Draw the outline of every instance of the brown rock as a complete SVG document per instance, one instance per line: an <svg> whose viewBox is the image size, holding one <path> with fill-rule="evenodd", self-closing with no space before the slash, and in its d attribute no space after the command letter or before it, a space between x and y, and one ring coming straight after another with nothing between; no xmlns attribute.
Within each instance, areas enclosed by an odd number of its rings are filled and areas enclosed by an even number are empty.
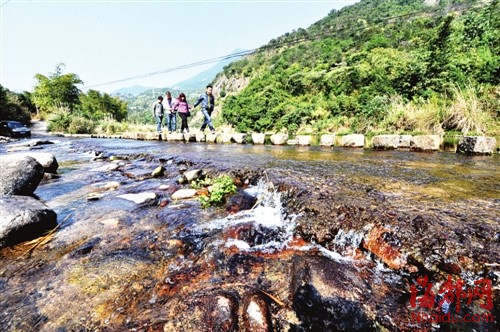
<svg viewBox="0 0 500 332"><path fill-rule="evenodd" d="M365 238L363 243L363 247L373 253L392 269L400 269L407 264L399 251L399 249L394 246L394 244L389 243L391 237L395 237L395 234L381 226L375 226Z"/></svg>

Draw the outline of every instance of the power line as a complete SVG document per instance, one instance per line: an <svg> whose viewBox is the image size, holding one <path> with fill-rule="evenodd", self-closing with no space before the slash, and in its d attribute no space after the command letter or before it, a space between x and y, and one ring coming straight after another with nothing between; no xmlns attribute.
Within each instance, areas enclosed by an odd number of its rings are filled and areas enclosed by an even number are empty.
<svg viewBox="0 0 500 332"><path fill-rule="evenodd" d="M255 51L256 50L246 50L248 51L243 51L235 53L206 60L202 60L197 62L165 69L158 71L152 72L131 77L103 83L86 86L86 88L96 87L106 85L127 81L135 79L145 78L156 75L193 67L197 66L211 63L242 56L247 55Z"/></svg>
<svg viewBox="0 0 500 332"><path fill-rule="evenodd" d="M249 55L253 53L279 48L283 46L292 45L307 41L311 41L324 36L339 34L344 31L349 30L354 32L369 29L372 27L362 27L353 29L349 27L342 27L334 30L328 29L312 34L306 32L306 36L271 44L267 44L258 48L252 49L210 59L187 64L135 76L103 83L86 86L86 88L90 88L108 85L127 81L131 80L144 78L189 68L238 57ZM430 12L427 10L423 9L417 11L379 19L375 21L377 24L400 18L409 17L418 18L414 15ZM473 6L470 6L464 9L470 9ZM456 11L449 11L446 13L454 12Z"/></svg>
<svg viewBox="0 0 500 332"><path fill-rule="evenodd" d="M11 1L12 0L9 0L5 1L2 5L1 3L0 8L7 4L7 3Z"/></svg>

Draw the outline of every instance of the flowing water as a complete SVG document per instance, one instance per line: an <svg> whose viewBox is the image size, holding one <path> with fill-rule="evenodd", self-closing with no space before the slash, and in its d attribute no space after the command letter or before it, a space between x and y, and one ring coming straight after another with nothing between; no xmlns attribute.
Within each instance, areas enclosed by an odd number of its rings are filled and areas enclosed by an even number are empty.
<svg viewBox="0 0 500 332"><path fill-rule="evenodd" d="M27 243L0 250L0 330L5 331L202 331L334 331L338 330L431 331L496 329L495 323L453 324L417 323L410 321L410 284L420 276L428 275L438 284L449 272L471 283L480 278L492 279L495 298L493 313L498 320L498 276L500 229L500 159L498 155L468 157L449 152L423 153L316 147L187 143L144 141L50 138L56 144L44 145L41 151L54 153L59 163L58 178L43 180L34 194L58 214L59 229L42 243ZM229 173L240 181L237 195L251 201L250 209L238 200L236 210L222 207L202 209L197 199L171 200L171 194L184 186L176 181L185 170L203 169L210 174ZM156 198L139 204L118 196L138 193L154 193ZM167 170L163 177L153 178L149 175L160 164ZM381 235L377 249L370 245L370 238L379 229ZM0 154L5 154L14 144L0 145ZM98 200L87 200L89 194L98 195ZM445 234L441 248L435 243Z"/></svg>

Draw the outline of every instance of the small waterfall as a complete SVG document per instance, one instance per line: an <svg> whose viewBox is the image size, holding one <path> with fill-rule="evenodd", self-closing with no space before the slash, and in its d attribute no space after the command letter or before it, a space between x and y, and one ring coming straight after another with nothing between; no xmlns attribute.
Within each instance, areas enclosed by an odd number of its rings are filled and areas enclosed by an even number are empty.
<svg viewBox="0 0 500 332"><path fill-rule="evenodd" d="M290 216L285 216L281 200L281 194L277 192L272 183L263 181L262 178L257 185L245 189L246 193L256 198L257 202L252 209L240 211L225 218L213 220L197 227L194 231L198 232L221 231L229 234L225 240L225 247L235 246L242 250L273 250L283 248L292 237L295 224L296 215ZM244 232L239 230L245 228ZM227 231L232 228L234 231ZM232 237L233 234L238 236Z"/></svg>

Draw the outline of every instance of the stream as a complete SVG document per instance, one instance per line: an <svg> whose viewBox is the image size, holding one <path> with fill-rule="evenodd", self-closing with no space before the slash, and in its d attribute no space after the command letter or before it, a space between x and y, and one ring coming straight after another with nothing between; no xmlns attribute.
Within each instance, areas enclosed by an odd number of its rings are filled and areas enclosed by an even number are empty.
<svg viewBox="0 0 500 332"><path fill-rule="evenodd" d="M59 229L41 242L23 243L0 250L0 331L499 331L500 221L500 156L465 156L449 152L420 153L405 151L382 151L320 147L187 143L109 139L75 139L47 136L52 143L37 147L40 151L54 154L59 164L57 177L43 179L34 194L58 215ZM213 177L229 173L239 188L221 207L203 208L197 198L173 200L171 194L190 185L178 181L184 172L197 169ZM126 199L122 195L146 193L155 197L139 203ZM14 153L7 151L21 142L0 144L0 154ZM163 176L151 178L151 172L160 165L166 169Z"/></svg>

